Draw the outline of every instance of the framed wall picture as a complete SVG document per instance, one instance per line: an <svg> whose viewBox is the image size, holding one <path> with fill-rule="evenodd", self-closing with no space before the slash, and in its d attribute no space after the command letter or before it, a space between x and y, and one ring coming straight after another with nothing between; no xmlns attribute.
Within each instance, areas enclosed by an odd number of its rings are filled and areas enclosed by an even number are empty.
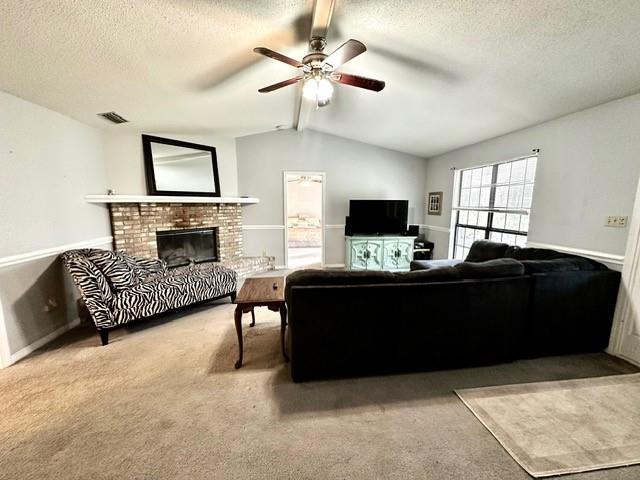
<svg viewBox="0 0 640 480"><path fill-rule="evenodd" d="M442 202L443 192L429 192L427 199L427 211L428 215L441 215L442 209Z"/></svg>

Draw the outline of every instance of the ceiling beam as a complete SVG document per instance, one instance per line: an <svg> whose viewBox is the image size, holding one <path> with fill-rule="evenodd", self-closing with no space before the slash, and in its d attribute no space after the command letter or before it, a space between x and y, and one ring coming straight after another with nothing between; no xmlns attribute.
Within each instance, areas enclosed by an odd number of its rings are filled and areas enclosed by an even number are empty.
<svg viewBox="0 0 640 480"><path fill-rule="evenodd" d="M310 114L313 108L310 102L305 100L302 94L302 84L298 90L295 107L293 126L297 131L301 131L305 128L310 116Z"/></svg>
<svg viewBox="0 0 640 480"><path fill-rule="evenodd" d="M319 37L326 38L327 32L329 27L335 3L335 0L314 0L312 18L312 22L310 34L310 38Z"/></svg>

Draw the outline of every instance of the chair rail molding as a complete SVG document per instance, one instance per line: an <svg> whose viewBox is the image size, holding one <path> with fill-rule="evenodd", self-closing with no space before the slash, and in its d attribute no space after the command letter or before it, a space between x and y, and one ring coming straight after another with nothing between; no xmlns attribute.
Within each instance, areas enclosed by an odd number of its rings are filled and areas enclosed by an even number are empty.
<svg viewBox="0 0 640 480"><path fill-rule="evenodd" d="M89 248L107 245L113 242L113 236L104 236L78 242L43 249L35 250L19 254L2 257L0 257L0 268L4 268L10 266L35 260L59 254L69 250L83 248Z"/></svg>
<svg viewBox="0 0 640 480"><path fill-rule="evenodd" d="M447 234L451 232L451 229L448 227L437 226L433 225L423 224L419 224L419 228L427 229L430 230L443 233L447 233Z"/></svg>
<svg viewBox="0 0 640 480"><path fill-rule="evenodd" d="M242 225L242 230L284 230L286 226L282 225L276 225L278 224L270 225L260 225L254 224L256 225Z"/></svg>

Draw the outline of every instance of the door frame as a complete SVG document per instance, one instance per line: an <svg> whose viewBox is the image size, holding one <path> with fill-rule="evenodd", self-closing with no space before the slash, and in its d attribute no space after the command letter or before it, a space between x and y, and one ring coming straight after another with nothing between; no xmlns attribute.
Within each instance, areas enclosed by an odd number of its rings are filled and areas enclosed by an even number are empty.
<svg viewBox="0 0 640 480"><path fill-rule="evenodd" d="M284 170L283 173L283 202L284 246L284 254L285 268L289 268L288 247L288 214L287 191L287 175L307 175L320 176L322 179L322 186L321 193L322 197L321 202L321 221L320 225L321 231L321 267L325 266L325 233L326 199L326 172L318 171L296 171Z"/></svg>
<svg viewBox="0 0 640 480"><path fill-rule="evenodd" d="M7 367L11 364L11 355L8 334L6 327L4 316L3 308L1 298L0 300L0 369Z"/></svg>
<svg viewBox="0 0 640 480"><path fill-rule="evenodd" d="M630 355L624 351L624 342L633 327L634 321L639 321L633 315L640 315L640 311L634 314L634 306L630 297L640 281L640 181L639 181L628 235L619 294L615 312L610 340L607 352L640 366L640 348L637 355Z"/></svg>

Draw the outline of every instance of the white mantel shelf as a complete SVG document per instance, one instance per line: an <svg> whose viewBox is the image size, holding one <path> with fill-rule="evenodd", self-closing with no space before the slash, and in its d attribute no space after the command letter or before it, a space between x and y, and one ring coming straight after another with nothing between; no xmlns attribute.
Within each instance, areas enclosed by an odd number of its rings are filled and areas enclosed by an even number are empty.
<svg viewBox="0 0 640 480"><path fill-rule="evenodd" d="M211 204L255 204L259 203L259 199L254 197L208 197L186 196L158 196L136 195L86 195L85 200L89 203L109 204L118 203L186 203Z"/></svg>

